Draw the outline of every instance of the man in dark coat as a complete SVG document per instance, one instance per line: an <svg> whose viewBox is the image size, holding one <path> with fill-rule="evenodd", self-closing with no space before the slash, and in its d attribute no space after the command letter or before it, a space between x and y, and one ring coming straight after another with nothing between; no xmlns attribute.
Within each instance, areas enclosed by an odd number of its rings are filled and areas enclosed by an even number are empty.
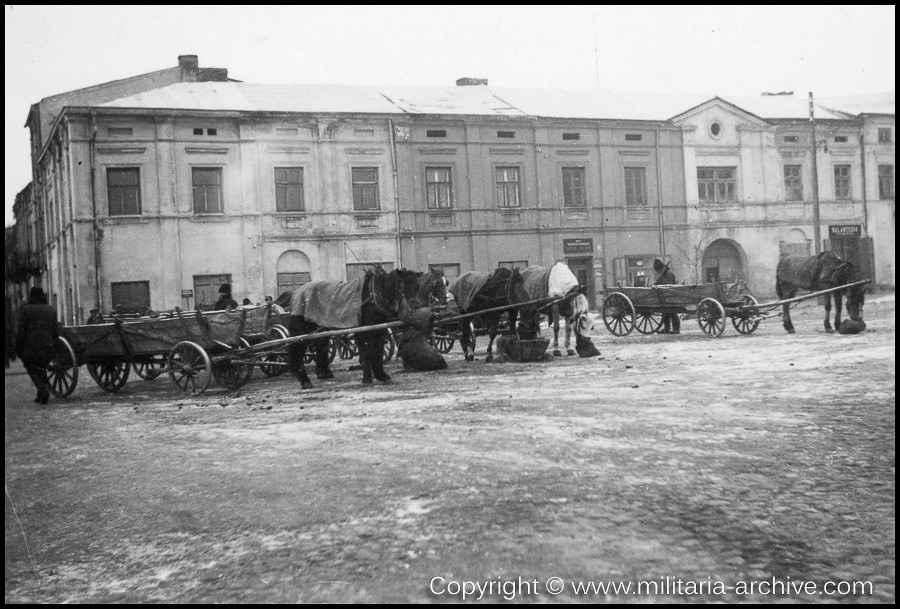
<svg viewBox="0 0 900 609"><path fill-rule="evenodd" d="M231 288L231 284L222 284L219 289L219 298L214 307L214 310L225 310L229 308L236 308L239 304L232 298Z"/></svg>
<svg viewBox="0 0 900 609"><path fill-rule="evenodd" d="M47 367L56 356L59 342L60 328L55 309L48 304L44 291L37 286L30 289L28 303L20 309L16 337L16 351L37 390L36 403L47 404L50 395L47 376Z"/></svg>
<svg viewBox="0 0 900 609"><path fill-rule="evenodd" d="M654 264L654 270L657 274L657 278L654 285L673 285L677 283L673 272L670 270L668 265L664 263L659 259L655 259ZM663 313L662 322L662 328L657 332L663 334L680 334L680 319L677 313Z"/></svg>

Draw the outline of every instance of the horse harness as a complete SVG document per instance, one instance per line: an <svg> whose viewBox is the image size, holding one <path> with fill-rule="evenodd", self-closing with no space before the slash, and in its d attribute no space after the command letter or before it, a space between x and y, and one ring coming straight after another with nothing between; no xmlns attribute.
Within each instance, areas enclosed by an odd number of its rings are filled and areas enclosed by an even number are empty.
<svg viewBox="0 0 900 609"><path fill-rule="evenodd" d="M383 315L388 316L396 315L399 310L399 301L392 304L385 298L383 294L375 273L367 273L366 280L369 288L368 295L361 303L363 305L371 303L377 311Z"/></svg>

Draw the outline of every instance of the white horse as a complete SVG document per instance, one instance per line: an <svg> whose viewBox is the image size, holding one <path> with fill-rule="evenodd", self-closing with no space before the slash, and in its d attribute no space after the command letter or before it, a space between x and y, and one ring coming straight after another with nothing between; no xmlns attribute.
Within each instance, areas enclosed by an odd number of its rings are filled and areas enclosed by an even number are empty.
<svg viewBox="0 0 900 609"><path fill-rule="evenodd" d="M547 313L548 323L554 329L553 353L556 357L562 355L559 345L560 318L565 319L565 343L566 355L576 355L576 350L572 348L572 333L576 334L576 343L590 343L589 335L593 327L593 321L589 313L588 301L575 275L564 262L558 262L550 268L534 265L525 269L522 274L531 299L540 299L550 297L558 298L568 296L570 297L561 303L552 305Z"/></svg>

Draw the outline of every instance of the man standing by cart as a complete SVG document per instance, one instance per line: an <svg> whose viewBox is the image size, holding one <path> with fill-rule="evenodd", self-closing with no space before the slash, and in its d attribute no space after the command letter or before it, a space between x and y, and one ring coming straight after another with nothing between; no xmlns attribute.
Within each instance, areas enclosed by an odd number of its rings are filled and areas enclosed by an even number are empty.
<svg viewBox="0 0 900 609"><path fill-rule="evenodd" d="M657 278L654 285L673 285L677 283L674 274L667 265L658 258L654 260L654 270L657 274ZM664 312L662 318L662 328L657 332L661 334L680 334L680 320L677 313L671 312Z"/></svg>
<svg viewBox="0 0 900 609"><path fill-rule="evenodd" d="M28 303L22 307L19 313L15 345L17 353L37 390L36 403L47 404L50 395L47 374L47 367L57 354L60 331L56 310L47 303L47 296L40 287L31 287Z"/></svg>

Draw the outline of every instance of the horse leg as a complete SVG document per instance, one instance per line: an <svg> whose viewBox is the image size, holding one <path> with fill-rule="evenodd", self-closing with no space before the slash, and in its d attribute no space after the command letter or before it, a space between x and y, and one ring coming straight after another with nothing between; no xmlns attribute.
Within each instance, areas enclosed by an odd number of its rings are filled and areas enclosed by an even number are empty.
<svg viewBox="0 0 900 609"><path fill-rule="evenodd" d="M831 302L832 298L832 294L827 294L825 297L824 307L825 311L824 328L826 333L834 333L830 321L831 312L832 304Z"/></svg>
<svg viewBox="0 0 900 609"><path fill-rule="evenodd" d="M460 323L461 336L460 337L460 344L464 352L466 361L473 361L475 358L475 350L476 344L471 323L469 322Z"/></svg>
<svg viewBox="0 0 900 609"><path fill-rule="evenodd" d="M840 331L842 321L841 319L843 302L842 301L842 294L839 292L835 292L833 293L835 309L834 320L834 331Z"/></svg>
<svg viewBox="0 0 900 609"><path fill-rule="evenodd" d="M485 360L487 362L493 361L493 344L497 334L498 329L496 324L492 324L489 329L489 341L487 349L487 354Z"/></svg>
<svg viewBox="0 0 900 609"><path fill-rule="evenodd" d="M567 353L567 356L571 356L576 355L575 350L571 348L572 323L566 318L565 329L565 345Z"/></svg>
<svg viewBox="0 0 900 609"><path fill-rule="evenodd" d="M779 280L776 280L776 292L779 300L781 300L793 298L796 293L796 289L791 286L789 287ZM783 312L783 325L786 331L790 334L796 333L795 332L790 315L790 304L782 304Z"/></svg>
<svg viewBox="0 0 900 609"><path fill-rule="evenodd" d="M288 368L299 382L300 381L303 389L310 389L313 385L305 370L304 361L304 352L308 343L298 341L289 345L288 350ZM306 333L306 328L304 323L300 317L291 315L289 323L289 332L291 336L298 336Z"/></svg>
<svg viewBox="0 0 900 609"><path fill-rule="evenodd" d="M359 361L363 374L362 383L367 385L373 383L372 364L372 339L369 332L357 334L356 339L358 350Z"/></svg>
<svg viewBox="0 0 900 609"><path fill-rule="evenodd" d="M388 338L388 330L381 330L383 331L373 332L372 343L370 353L370 365L374 378L384 384L391 384L391 377L384 371L384 348Z"/></svg>
<svg viewBox="0 0 900 609"><path fill-rule="evenodd" d="M559 336L560 326L559 315L554 305L548 318L548 323L552 324L553 330L553 350L552 352L554 356L561 356L562 354L559 348Z"/></svg>

